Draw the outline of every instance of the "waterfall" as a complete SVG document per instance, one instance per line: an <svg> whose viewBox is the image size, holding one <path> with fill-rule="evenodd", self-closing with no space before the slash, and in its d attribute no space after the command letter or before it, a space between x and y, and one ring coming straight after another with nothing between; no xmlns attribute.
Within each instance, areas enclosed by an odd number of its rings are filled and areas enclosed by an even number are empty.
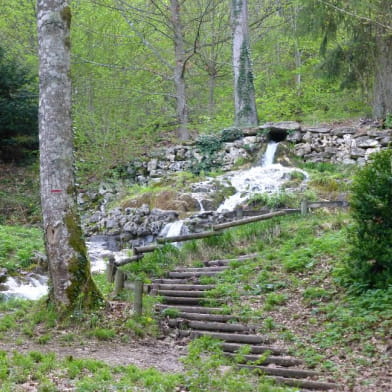
<svg viewBox="0 0 392 392"><path fill-rule="evenodd" d="M270 141L267 146L267 148L261 162L261 166L264 167L266 167L273 164L274 159L277 148L279 143L274 141Z"/></svg>
<svg viewBox="0 0 392 392"><path fill-rule="evenodd" d="M227 181L236 189L236 193L228 198L218 207L217 212L232 211L239 205L250 199L254 194L267 193L271 194L279 192L283 184L289 180L293 171L302 172L307 179L307 173L299 169L284 167L282 165L273 163L275 154L279 143L270 140L267 146L266 151L261 161L261 166L254 167L250 169L233 172L223 176L223 179Z"/></svg>

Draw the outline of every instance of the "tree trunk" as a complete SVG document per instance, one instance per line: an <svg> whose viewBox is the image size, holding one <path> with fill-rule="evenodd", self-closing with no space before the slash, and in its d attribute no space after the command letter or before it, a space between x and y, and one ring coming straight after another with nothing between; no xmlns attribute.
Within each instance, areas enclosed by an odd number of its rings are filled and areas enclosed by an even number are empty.
<svg viewBox="0 0 392 392"><path fill-rule="evenodd" d="M250 55L250 51L248 25L248 17L247 0L232 0L232 6L231 10L233 34L233 58L234 80L235 125L240 126L256 126L258 122L255 99L255 94L252 69Z"/></svg>
<svg viewBox="0 0 392 392"><path fill-rule="evenodd" d="M37 15L40 66L39 70L40 88L39 113L40 164L41 198L45 243L49 263L50 289L49 298L59 312L68 312L76 306L83 308L95 306L100 302L101 296L91 277L87 252L80 225L80 219L77 211L73 165L73 142L71 118L70 42L70 31L71 13L68 0L37 0Z"/></svg>
<svg viewBox="0 0 392 392"><path fill-rule="evenodd" d="M185 73L185 66L186 58L184 46L183 28L180 17L180 5L178 0L171 0L170 3L171 16L174 35L175 65L174 70L174 80L176 91L176 112L179 125L177 130L177 134L180 140L189 140L188 121L188 112L186 100L186 89L184 73Z"/></svg>
<svg viewBox="0 0 392 392"><path fill-rule="evenodd" d="M374 117L378 119L385 119L387 115L392 115L392 36L384 31L380 31L378 36L376 39L376 60L375 58L376 71L374 85L373 114Z"/></svg>

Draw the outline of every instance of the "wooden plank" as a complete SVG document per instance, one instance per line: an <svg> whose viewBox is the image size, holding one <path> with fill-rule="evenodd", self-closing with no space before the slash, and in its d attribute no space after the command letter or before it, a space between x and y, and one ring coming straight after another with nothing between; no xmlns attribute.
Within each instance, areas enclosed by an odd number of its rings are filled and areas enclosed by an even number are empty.
<svg viewBox="0 0 392 392"><path fill-rule="evenodd" d="M179 242L197 239L207 238L213 236L217 236L222 235L222 233L213 231L206 231L208 232L195 233L184 235L169 237L161 237L157 238L157 243L162 244L174 242Z"/></svg>
<svg viewBox="0 0 392 392"><path fill-rule="evenodd" d="M249 332L250 328L242 324L236 324L217 322L205 322L201 321L187 320L177 318L168 320L169 327L190 328L194 328L200 330L212 331L233 332Z"/></svg>
<svg viewBox="0 0 392 392"><path fill-rule="evenodd" d="M294 212L290 210L290 212L289 212L285 210L281 210L283 211L279 211L253 217L243 219L235 221L225 223L212 226L213 230L221 230L232 227L259 221L271 219L278 216L281 216Z"/></svg>
<svg viewBox="0 0 392 392"><path fill-rule="evenodd" d="M134 256L122 258L119 260L115 261L115 265L118 267L137 261L143 258L144 256L143 254L139 254Z"/></svg>
<svg viewBox="0 0 392 392"><path fill-rule="evenodd" d="M337 391L342 390L342 387L338 384L326 382L319 381L305 380L290 378L275 376L276 377L267 376L267 378L271 379L280 384L299 388L303 388L309 390L316 390L333 391Z"/></svg>
<svg viewBox="0 0 392 392"><path fill-rule="evenodd" d="M179 336L187 336L193 338L204 336L209 336L213 338L229 342L243 343L248 344L257 344L268 343L269 339L265 337L257 335L248 334L228 333L224 333L207 331L199 330L179 330Z"/></svg>
<svg viewBox="0 0 392 392"><path fill-rule="evenodd" d="M260 361L259 364L262 365L266 365L273 364L284 367L288 367L302 365L303 361L299 359L291 357L283 356L276 356L270 355L265 358L261 355L250 354L242 355L243 361L238 363L253 362ZM233 353L226 353L225 355L235 358L237 354ZM259 359L263 359L262 361Z"/></svg>
<svg viewBox="0 0 392 392"><path fill-rule="evenodd" d="M285 377L300 378L314 377L320 375L320 373L314 371L301 369L293 369L273 367L262 366L250 365L237 365L241 368L245 368L249 369L261 374Z"/></svg>
<svg viewBox="0 0 392 392"><path fill-rule="evenodd" d="M165 309L174 309L183 312L191 313L192 312L197 313L220 314L222 313L222 309L217 307L203 307L189 306L173 305L157 304L156 308L161 311Z"/></svg>
<svg viewBox="0 0 392 392"><path fill-rule="evenodd" d="M271 346L261 345L247 345L250 349L250 353L255 354L262 354L266 352L268 352L272 354L273 355L280 355L287 354L287 350L283 349L283 348ZM244 344L236 343L230 343L224 342L226 343L221 343L221 348L222 346L223 351L232 353L236 352L244 347Z"/></svg>

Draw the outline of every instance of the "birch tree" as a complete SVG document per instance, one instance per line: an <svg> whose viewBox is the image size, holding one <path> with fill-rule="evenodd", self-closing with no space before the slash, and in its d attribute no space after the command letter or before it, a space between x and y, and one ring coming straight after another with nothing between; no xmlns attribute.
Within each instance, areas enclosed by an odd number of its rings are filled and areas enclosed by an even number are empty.
<svg viewBox="0 0 392 392"><path fill-rule="evenodd" d="M39 113L40 163L41 198L45 244L49 263L50 289L49 298L59 312L67 312L76 307L87 308L96 306L101 300L101 296L92 279L86 246L82 234L80 220L77 210L73 166L73 142L71 118L70 42L71 13L68 0L37 0L37 16L39 55L39 78L40 82Z"/></svg>
<svg viewBox="0 0 392 392"><path fill-rule="evenodd" d="M234 93L235 115L235 125L240 126L254 126L258 124L258 119L255 100L255 91L253 81L253 77L250 53L250 46L248 22L248 7L247 0L231 0L231 12L233 35L232 57L234 76Z"/></svg>

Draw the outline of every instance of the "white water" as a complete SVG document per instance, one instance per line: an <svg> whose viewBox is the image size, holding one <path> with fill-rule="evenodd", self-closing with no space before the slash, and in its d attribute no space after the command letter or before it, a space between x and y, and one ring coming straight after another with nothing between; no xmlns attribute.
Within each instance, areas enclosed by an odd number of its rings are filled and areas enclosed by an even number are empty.
<svg viewBox="0 0 392 392"><path fill-rule="evenodd" d="M0 295L4 295L6 298L13 297L23 298L31 300L37 300L39 299L48 293L48 277L44 275L34 274L15 278L9 276L4 284L8 290L0 291ZM113 252L108 250L106 242L104 240L100 241L95 240L90 242L85 242L88 248L88 252L91 263L91 272L98 273L105 271L108 258L112 255L117 259L119 259L127 255L123 252Z"/></svg>
<svg viewBox="0 0 392 392"><path fill-rule="evenodd" d="M279 143L272 141L270 141L267 146L266 152L265 153L263 157L261 166L264 167L266 167L273 164L276 151L279 144Z"/></svg>
<svg viewBox="0 0 392 392"><path fill-rule="evenodd" d="M188 229L185 225L183 220L179 220L177 221L168 223L164 226L159 235L161 237L176 237L176 236L188 234Z"/></svg>
<svg viewBox="0 0 392 392"><path fill-rule="evenodd" d="M279 164L273 164L274 157L278 144L275 142L269 142L267 149L262 161L262 166L254 167L250 169L230 173L221 178L227 181L236 189L236 193L225 200L217 209L218 212L231 211L257 193L267 193L271 194L279 192L283 184L290 179L292 171L301 172L307 179L307 173L299 169L285 167Z"/></svg>
<svg viewBox="0 0 392 392"><path fill-rule="evenodd" d="M47 294L48 290L48 284L47 286L48 277L41 275L36 275L34 276L15 278L9 276L5 284L9 289L0 292L0 294L4 295L6 298L11 297L16 297L28 299L32 300L36 300Z"/></svg>

